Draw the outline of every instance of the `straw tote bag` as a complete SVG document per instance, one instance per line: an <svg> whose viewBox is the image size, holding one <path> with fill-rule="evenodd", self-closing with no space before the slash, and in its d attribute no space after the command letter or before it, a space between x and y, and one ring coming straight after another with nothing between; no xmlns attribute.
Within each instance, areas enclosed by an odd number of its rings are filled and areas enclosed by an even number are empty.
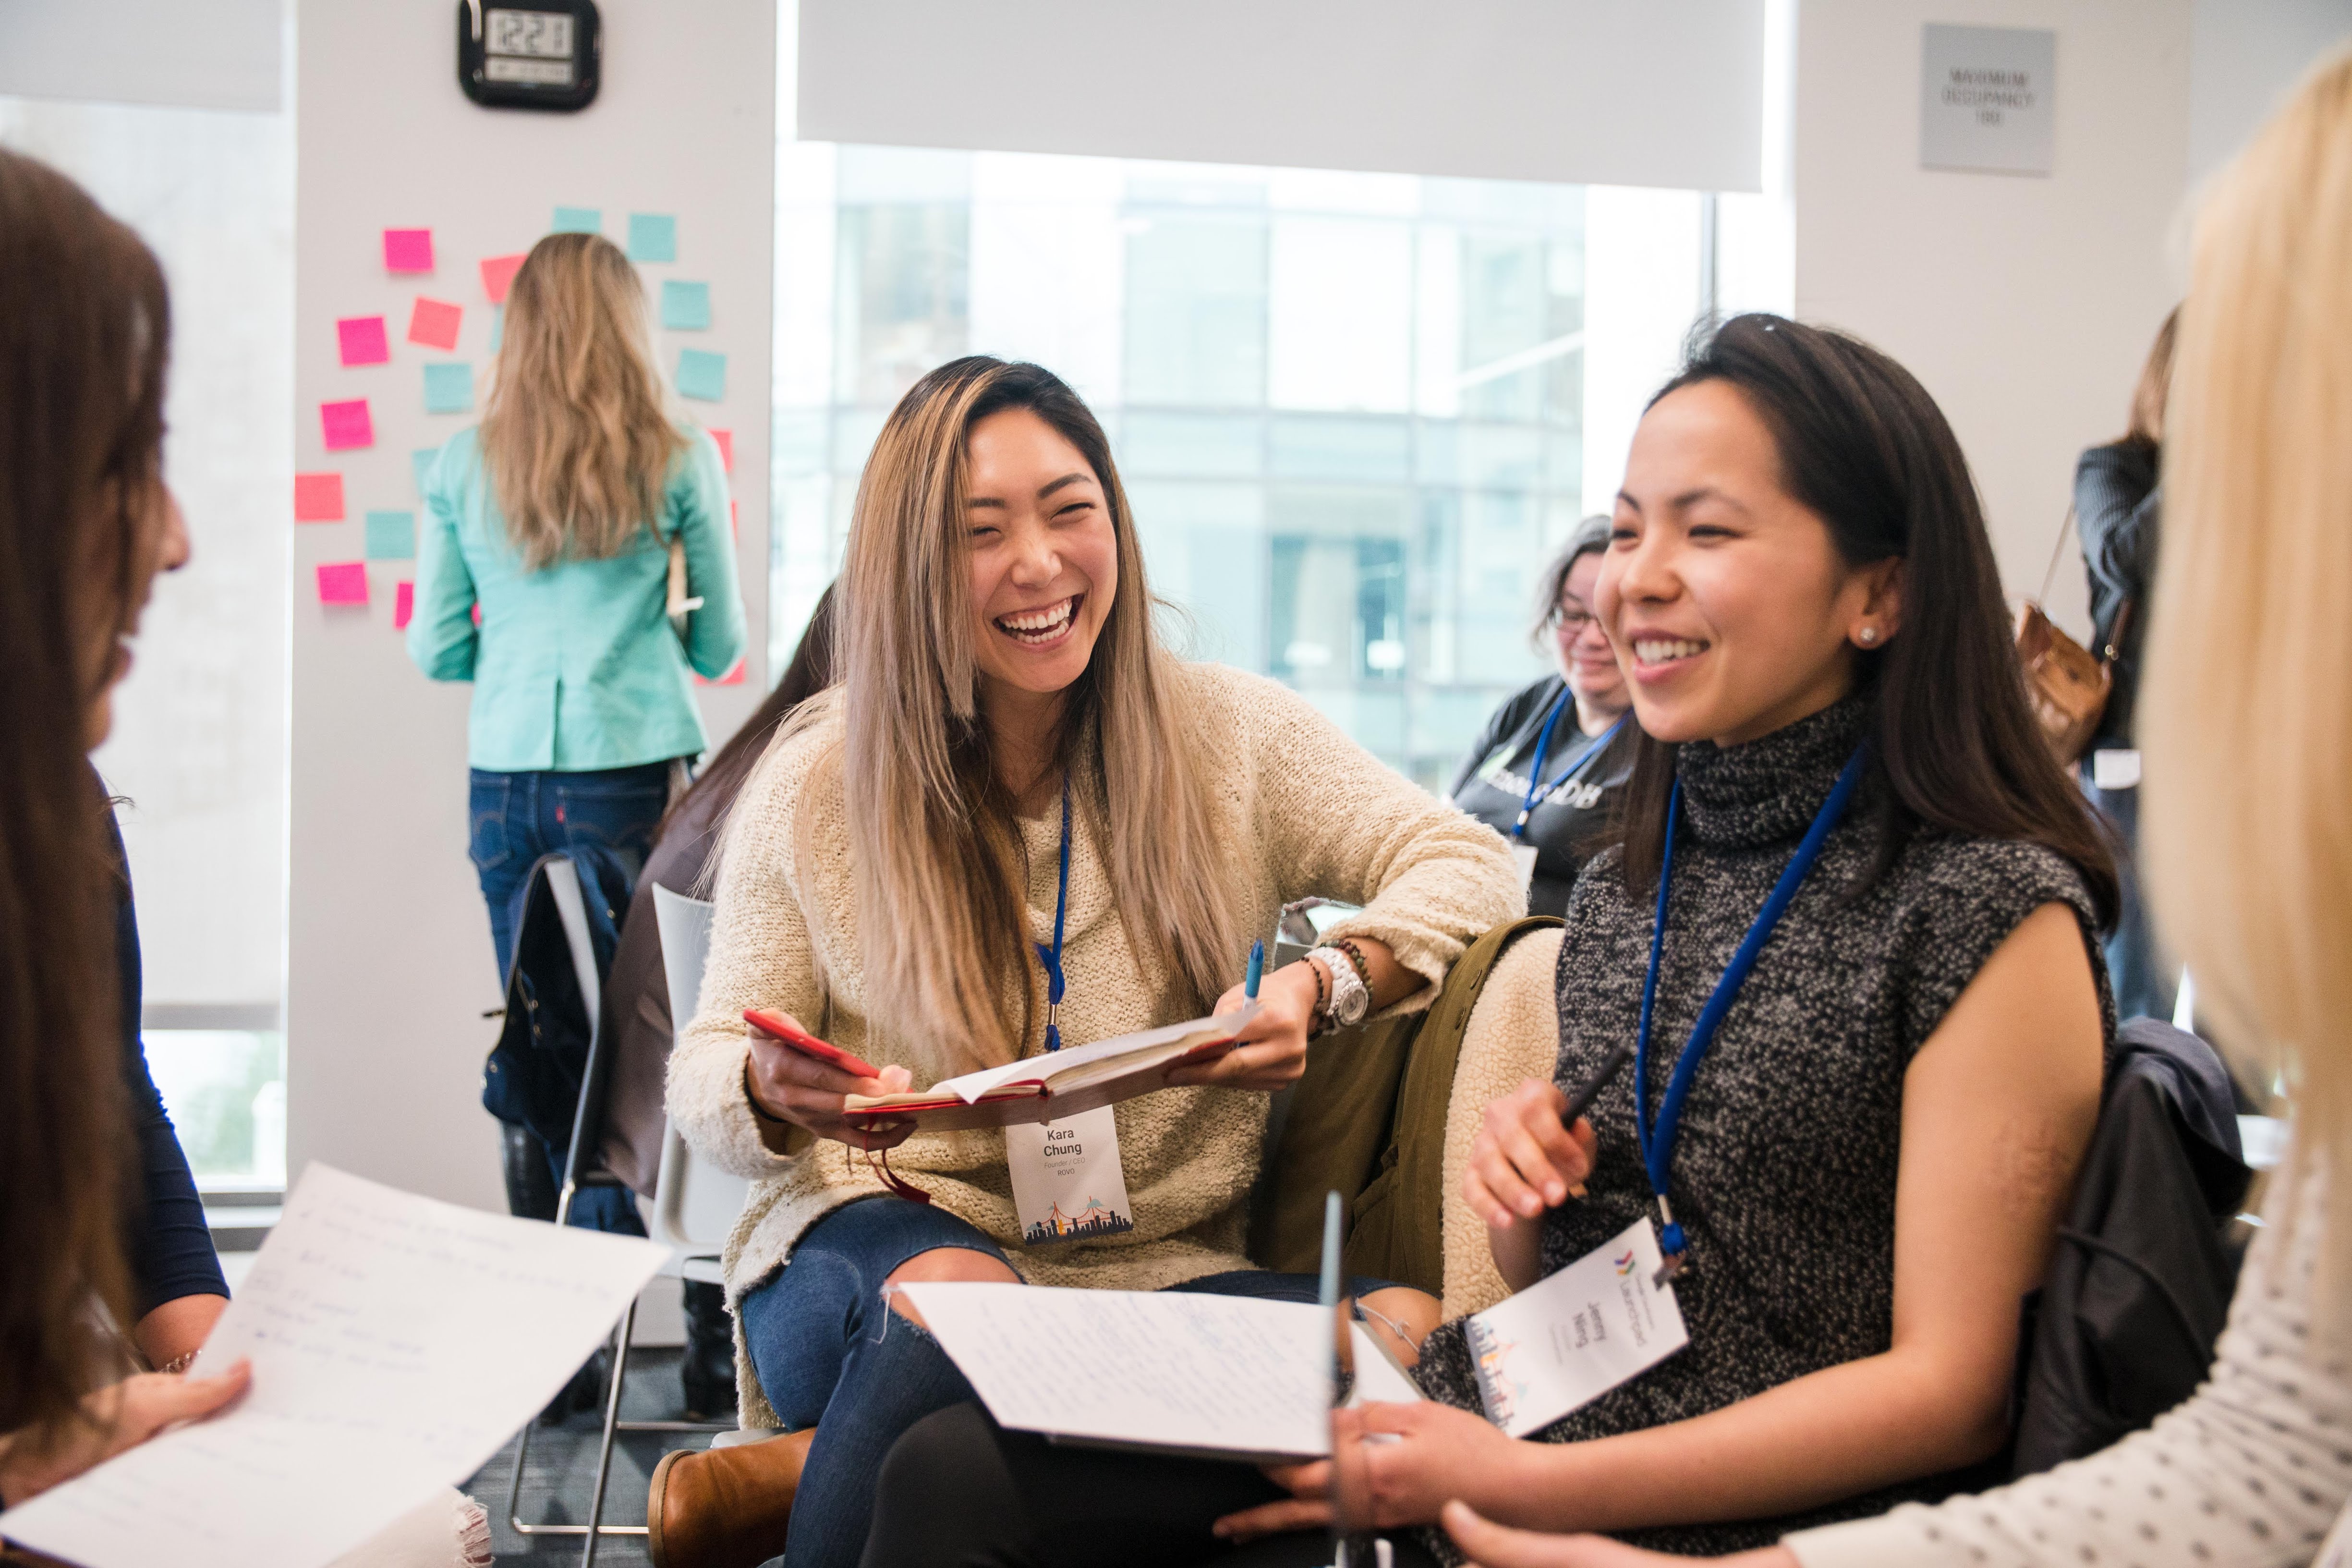
<svg viewBox="0 0 2352 1568"><path fill-rule="evenodd" d="M2117 613L2110 638L2095 656L2053 623L2041 607L2054 576L2075 512L2069 507L2040 595L2021 605L2015 628L2016 644L2029 699L2045 739L2063 768L2074 766L2087 748L2105 709L2113 685L2113 667L2135 608L2135 602L2127 598Z"/></svg>

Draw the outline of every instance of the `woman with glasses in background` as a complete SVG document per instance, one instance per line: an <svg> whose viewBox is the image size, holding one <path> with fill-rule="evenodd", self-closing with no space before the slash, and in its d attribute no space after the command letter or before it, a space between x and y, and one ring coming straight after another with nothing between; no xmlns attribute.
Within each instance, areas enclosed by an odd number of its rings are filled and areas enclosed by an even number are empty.
<svg viewBox="0 0 2352 1568"><path fill-rule="evenodd" d="M1454 803L1510 839L1532 914L1562 915L1570 888L1605 826L1615 796L1631 774L1638 730L1623 673L1593 613L1593 591L1610 536L1610 518L1597 515L1584 520L1544 573L1543 609L1534 636L1551 637L1559 670L1527 687L1497 709L1465 757L1448 794Z"/></svg>

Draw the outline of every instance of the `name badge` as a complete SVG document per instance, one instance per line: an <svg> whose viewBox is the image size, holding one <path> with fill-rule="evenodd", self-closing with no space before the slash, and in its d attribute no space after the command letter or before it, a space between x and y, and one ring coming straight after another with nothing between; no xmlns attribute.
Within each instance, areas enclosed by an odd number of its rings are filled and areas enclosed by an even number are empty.
<svg viewBox="0 0 2352 1568"><path fill-rule="evenodd" d="M2101 791L2118 791L2135 788L2140 784L2142 776L2141 752L2136 749L2103 749L2093 752L2093 784Z"/></svg>
<svg viewBox="0 0 2352 1568"><path fill-rule="evenodd" d="M1004 1132L1011 1179L1023 1242L1032 1247L1133 1230L1134 1224L1123 1174L1113 1107L1105 1106L1047 1122L1007 1126Z"/></svg>
<svg viewBox="0 0 2352 1568"><path fill-rule="evenodd" d="M1523 895L1530 889L1538 857L1538 849L1535 846L1515 842L1510 847Z"/></svg>
<svg viewBox="0 0 2352 1568"><path fill-rule="evenodd" d="M1537 1432L1667 1358L1689 1342L1671 1282L1658 1282L1663 1258L1651 1221L1646 1215L1574 1264L1467 1321L1466 1331L1487 1418L1515 1438Z"/></svg>

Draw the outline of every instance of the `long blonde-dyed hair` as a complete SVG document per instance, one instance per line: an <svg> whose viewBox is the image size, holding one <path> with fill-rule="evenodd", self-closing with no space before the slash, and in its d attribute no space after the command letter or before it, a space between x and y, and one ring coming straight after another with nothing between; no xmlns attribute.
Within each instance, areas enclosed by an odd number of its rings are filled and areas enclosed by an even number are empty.
<svg viewBox="0 0 2352 1568"><path fill-rule="evenodd" d="M2352 54L2321 67L2210 191L2200 215L2167 414L2164 533L2138 728L2147 763L2141 850L2163 931L2196 978L2199 1008L2220 1022L2230 1046L2286 1070L2298 1123L2297 1146L2345 1172L2352 1148L2352 826L2343 799L2352 761ZM2338 1192L2328 1252L2337 1279L2352 1279L2352 1229Z"/></svg>
<svg viewBox="0 0 2352 1568"><path fill-rule="evenodd" d="M621 249L597 234L559 233L535 244L509 285L494 383L478 431L481 449L508 531L530 571L566 559L599 560L619 555L655 520L669 462L685 443L664 407L661 381L654 365L642 284Z"/></svg>
<svg viewBox="0 0 2352 1568"><path fill-rule="evenodd" d="M846 721L839 764L849 806L859 932L874 1023L895 1037L929 1038L949 1056L992 1066L1021 1056L1039 1020L1043 982L1029 947L1024 855L1013 797L999 778L980 696L966 509L969 431L989 415L1017 407L1036 414L1081 452L1103 489L1116 542L1118 586L1087 669L1070 690L1057 746L1078 821L1098 847L1126 935L1144 968L1160 973L1184 1008L1205 1012L1240 963L1233 895L1220 875L1208 805L1212 761L1189 744L1176 708L1175 659L1159 642L1134 520L1099 423L1064 382L1038 366L972 355L931 371L901 399L879 434L859 485L840 589L835 668L845 672L837 700Z"/></svg>

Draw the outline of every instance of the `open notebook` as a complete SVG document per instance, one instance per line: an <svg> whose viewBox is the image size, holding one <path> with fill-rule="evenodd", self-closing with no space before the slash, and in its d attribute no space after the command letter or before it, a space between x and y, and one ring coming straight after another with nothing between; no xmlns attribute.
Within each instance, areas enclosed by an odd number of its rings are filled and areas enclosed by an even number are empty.
<svg viewBox="0 0 2352 1568"><path fill-rule="evenodd" d="M1234 1047L1234 1036L1256 1013L1259 1004L1253 1000L1234 1012L1118 1037L940 1081L928 1089L885 1096L846 1096L845 1116L914 1121L921 1131L933 1131L1003 1126L1055 1120L1115 1103L1164 1087L1168 1070L1216 1059Z"/></svg>

